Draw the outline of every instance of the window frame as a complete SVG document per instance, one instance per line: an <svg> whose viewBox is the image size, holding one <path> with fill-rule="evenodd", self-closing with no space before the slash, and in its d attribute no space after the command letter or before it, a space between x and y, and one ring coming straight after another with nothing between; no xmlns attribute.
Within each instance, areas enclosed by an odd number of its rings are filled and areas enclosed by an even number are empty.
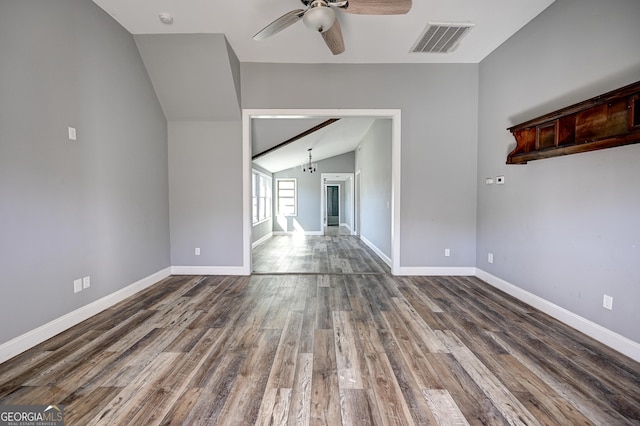
<svg viewBox="0 0 640 426"><path fill-rule="evenodd" d="M272 218L273 214L273 181L272 177L255 169L252 169L252 226L258 225ZM264 218L260 217L260 199L264 199L263 203L264 205ZM262 195L262 189L266 190ZM267 183L261 184L263 180Z"/></svg>
<svg viewBox="0 0 640 426"><path fill-rule="evenodd" d="M276 212L276 216L289 217L293 217L297 216L298 187L296 178L277 178L274 191L275 192ZM280 211L280 198L293 198L293 213L289 214L282 214ZM280 197L280 182L293 182L293 189L294 193L293 197ZM285 188L286 191L291 189Z"/></svg>

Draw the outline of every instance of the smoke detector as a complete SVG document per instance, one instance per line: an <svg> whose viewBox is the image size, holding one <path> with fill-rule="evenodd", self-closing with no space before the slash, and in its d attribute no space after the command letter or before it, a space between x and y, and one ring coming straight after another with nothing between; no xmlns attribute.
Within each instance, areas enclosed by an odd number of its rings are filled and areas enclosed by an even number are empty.
<svg viewBox="0 0 640 426"><path fill-rule="evenodd" d="M173 18L170 14L166 13L161 13L160 15L159 13L159 18L160 22L166 25L171 25L173 22Z"/></svg>

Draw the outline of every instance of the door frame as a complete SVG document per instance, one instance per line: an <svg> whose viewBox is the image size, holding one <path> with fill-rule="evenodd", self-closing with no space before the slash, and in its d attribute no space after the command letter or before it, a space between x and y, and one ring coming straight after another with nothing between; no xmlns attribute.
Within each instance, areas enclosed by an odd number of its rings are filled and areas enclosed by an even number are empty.
<svg viewBox="0 0 640 426"><path fill-rule="evenodd" d="M340 183L324 183L323 198L324 203L320 203L325 205L324 212L324 222L325 226L328 226L328 218L327 209L328 205L327 198L327 193L328 187L336 187L338 192L338 209L339 213L338 218L338 226L342 225L341 224L340 219L341 208L342 209Z"/></svg>
<svg viewBox="0 0 640 426"><path fill-rule="evenodd" d="M321 194L320 217L320 229L324 231L324 227L326 223L326 185L335 185L337 184L327 184L326 181L334 181L344 182L345 185L351 184L352 202L355 202L353 198L353 179L354 173L321 173L321 186L320 190ZM352 204L350 220L350 227L353 227L353 204ZM343 208L341 200L340 202L339 209Z"/></svg>
<svg viewBox="0 0 640 426"><path fill-rule="evenodd" d="M361 178L361 170L359 169L355 171L354 179L353 200L354 204L353 213L353 225L352 234L359 237L360 235L361 219L360 214L361 208L360 204Z"/></svg>
<svg viewBox="0 0 640 426"><path fill-rule="evenodd" d="M400 230L401 200L401 109L242 109L242 142L243 218L243 262L241 268L244 275L250 275L252 270L251 259L251 235L252 231L251 214L251 122L252 118L258 118L269 117L273 118L300 117L324 117L328 118L343 117L367 117L392 119L392 165L391 230L391 273L399 276L401 261L401 234Z"/></svg>

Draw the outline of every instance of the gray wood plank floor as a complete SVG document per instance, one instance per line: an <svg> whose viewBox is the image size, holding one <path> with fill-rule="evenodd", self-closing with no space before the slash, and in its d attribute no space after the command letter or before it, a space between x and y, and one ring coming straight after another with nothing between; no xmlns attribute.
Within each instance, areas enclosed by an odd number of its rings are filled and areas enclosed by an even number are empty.
<svg viewBox="0 0 640 426"><path fill-rule="evenodd" d="M389 273L390 269L374 252L361 242L358 237L349 235L343 227L326 227L324 236L276 235L257 247L253 251L253 273Z"/></svg>
<svg viewBox="0 0 640 426"><path fill-rule="evenodd" d="M392 277L376 260L369 271L358 262L370 263L367 249L349 236L304 238L299 250L309 253L320 244L330 253L323 260L332 265L331 253L340 253L335 272L259 274L248 277L216 276L173 276L0 365L0 404L63 404L68 425L245 424L409 425L416 424L468 425L539 424L559 425L576 424L613 425L640 424L640 365L473 277Z"/></svg>

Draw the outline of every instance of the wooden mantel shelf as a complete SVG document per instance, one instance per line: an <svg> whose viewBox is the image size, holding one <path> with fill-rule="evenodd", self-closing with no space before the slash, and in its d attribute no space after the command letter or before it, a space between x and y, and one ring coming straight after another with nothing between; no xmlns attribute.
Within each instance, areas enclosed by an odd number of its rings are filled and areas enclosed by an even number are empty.
<svg viewBox="0 0 640 426"><path fill-rule="evenodd" d="M631 144L640 143L640 81L593 98L508 128L515 138L518 146L507 156L507 164L525 164L529 161Z"/></svg>

